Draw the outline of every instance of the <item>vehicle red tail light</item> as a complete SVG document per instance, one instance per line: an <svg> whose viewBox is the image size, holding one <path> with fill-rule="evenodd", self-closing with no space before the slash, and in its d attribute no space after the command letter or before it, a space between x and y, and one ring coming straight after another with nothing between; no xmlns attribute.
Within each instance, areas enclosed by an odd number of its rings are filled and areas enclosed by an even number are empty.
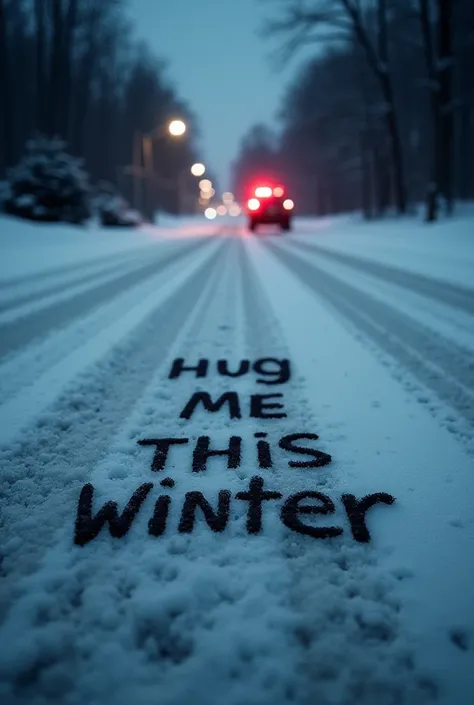
<svg viewBox="0 0 474 705"><path fill-rule="evenodd" d="M255 196L262 198L271 197L272 195L272 189L268 186L260 186L255 189Z"/></svg>
<svg viewBox="0 0 474 705"><path fill-rule="evenodd" d="M260 201L256 198L250 198L247 204L249 210L254 211L258 210L260 206Z"/></svg>

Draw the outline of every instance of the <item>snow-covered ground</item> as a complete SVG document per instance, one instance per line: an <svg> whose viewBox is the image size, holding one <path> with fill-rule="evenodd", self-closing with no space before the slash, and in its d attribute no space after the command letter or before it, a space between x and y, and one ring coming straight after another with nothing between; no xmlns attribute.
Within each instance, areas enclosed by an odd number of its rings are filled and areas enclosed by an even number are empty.
<svg viewBox="0 0 474 705"><path fill-rule="evenodd" d="M136 705L316 705L466 705L474 690L474 216L467 214L429 228L413 220L366 224L354 218L300 219L291 235L249 234L240 220L162 222L133 232L29 225L5 218L0 220L0 450L1 467L0 698L2 704ZM206 448L230 453L206 457ZM201 362L199 373L181 368Z"/></svg>

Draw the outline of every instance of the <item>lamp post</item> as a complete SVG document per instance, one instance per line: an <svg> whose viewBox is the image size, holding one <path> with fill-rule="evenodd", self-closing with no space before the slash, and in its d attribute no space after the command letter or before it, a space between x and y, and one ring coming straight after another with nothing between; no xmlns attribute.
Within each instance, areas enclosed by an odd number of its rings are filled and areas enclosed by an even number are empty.
<svg viewBox="0 0 474 705"><path fill-rule="evenodd" d="M179 172L177 179L169 179L157 176L154 171L153 148L153 140L170 135L174 138L182 136L186 131L186 124L181 120L173 120L166 124L159 126L149 133L134 132L133 164L122 168L122 173L131 174L133 181L133 195L134 207L141 211L143 207L143 188L145 188L146 202L146 207L150 206L150 212L152 208L152 193L153 185L159 184L168 188L178 188L178 213L182 214L186 191L186 179L190 173L196 177L201 177L207 169L204 164L197 162Z"/></svg>
<svg viewBox="0 0 474 705"><path fill-rule="evenodd" d="M169 136L176 138L181 137L186 131L186 125L183 120L175 119L164 125L160 125L152 131L145 133L136 132L134 142L134 150L133 154L134 158L133 170L134 176L134 196L135 208L141 210L142 201L141 186L141 180L144 176L145 184L145 192L146 208L150 210L149 214L151 217L153 208L152 201L154 174L153 149L153 140Z"/></svg>

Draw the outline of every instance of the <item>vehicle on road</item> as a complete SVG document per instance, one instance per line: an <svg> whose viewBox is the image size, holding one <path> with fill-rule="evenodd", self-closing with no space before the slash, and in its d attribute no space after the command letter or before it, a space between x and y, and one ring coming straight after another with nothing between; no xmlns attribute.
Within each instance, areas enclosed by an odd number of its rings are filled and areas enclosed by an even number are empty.
<svg viewBox="0 0 474 705"><path fill-rule="evenodd" d="M99 207L100 223L105 227L126 227L130 228L137 227L142 224L143 220L141 215L138 211L131 209L123 198L117 195L113 195L102 198Z"/></svg>
<svg viewBox="0 0 474 705"><path fill-rule="evenodd" d="M279 225L282 231L289 231L291 228L294 203L285 193L285 189L281 186L259 185L253 191L253 195L247 200L247 208L249 219L249 229L254 232L260 224L272 224Z"/></svg>

